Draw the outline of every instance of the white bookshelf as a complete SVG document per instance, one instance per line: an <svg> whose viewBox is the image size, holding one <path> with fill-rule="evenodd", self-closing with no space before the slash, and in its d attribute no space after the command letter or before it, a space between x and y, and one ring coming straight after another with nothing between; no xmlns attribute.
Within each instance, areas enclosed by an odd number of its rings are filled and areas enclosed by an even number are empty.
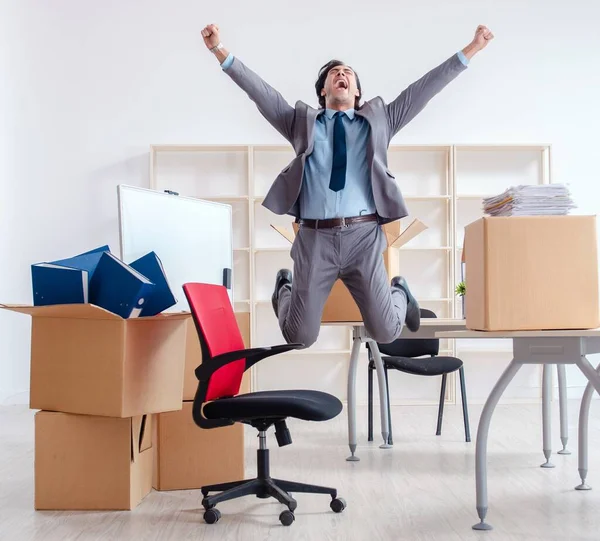
<svg viewBox="0 0 600 541"><path fill-rule="evenodd" d="M387 164L400 186L411 215L402 224L419 217L429 228L399 250L400 267L422 307L433 310L440 317L462 317L461 301L453 292L461 278L460 265L465 226L482 215L482 198L502 192L511 185L551 182L551 146L547 144L447 145L390 145ZM294 267L289 254L290 244L271 228L270 224L291 228L293 217L276 215L262 206L267 191L278 174L294 157L293 149L285 145L150 145L150 187L159 190L173 190L183 195L232 204L234 235L234 302L236 311L249 311L251 316L251 347L284 343L270 301L277 269ZM306 384L335 394L345 400L347 367L351 348L351 328L323 326L317 343L308 350L285 353L279 362L260 363L253 368L252 385L255 390ZM484 400L497 376L511 357L506 345L488 347L480 342L460 342L458 348L453 341L441 340L439 354L456 355L464 361L470 402L476 403ZM437 404L440 379L399 376L389 378L392 404ZM540 396L539 370L532 366L530 372L522 368L513 399L527 401ZM366 363L361 363L358 380L359 402L366 402ZM453 377L447 384L447 401L453 404L456 398L456 381Z"/></svg>

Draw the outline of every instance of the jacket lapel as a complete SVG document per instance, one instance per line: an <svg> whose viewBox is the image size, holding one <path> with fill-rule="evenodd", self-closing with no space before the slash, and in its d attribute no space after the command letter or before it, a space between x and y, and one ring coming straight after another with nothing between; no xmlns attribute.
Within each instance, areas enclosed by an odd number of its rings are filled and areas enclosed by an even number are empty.
<svg viewBox="0 0 600 541"><path fill-rule="evenodd" d="M316 120L320 110L315 109L309 106L307 110L306 121L306 135L307 145L306 154L309 155L312 153L314 146L314 129Z"/></svg>

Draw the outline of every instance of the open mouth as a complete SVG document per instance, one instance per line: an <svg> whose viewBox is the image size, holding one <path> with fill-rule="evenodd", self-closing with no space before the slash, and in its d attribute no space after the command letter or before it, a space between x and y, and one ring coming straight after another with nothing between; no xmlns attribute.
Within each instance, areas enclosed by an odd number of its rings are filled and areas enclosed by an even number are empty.
<svg viewBox="0 0 600 541"><path fill-rule="evenodd" d="M335 84L335 88L338 89L347 89L348 87L348 85L346 81L344 80L338 80Z"/></svg>

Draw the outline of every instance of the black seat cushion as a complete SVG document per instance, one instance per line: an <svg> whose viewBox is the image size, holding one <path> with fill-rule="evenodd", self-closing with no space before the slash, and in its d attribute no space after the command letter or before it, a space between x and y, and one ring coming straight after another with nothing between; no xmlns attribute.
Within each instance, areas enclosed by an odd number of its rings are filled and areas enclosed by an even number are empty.
<svg viewBox="0 0 600 541"><path fill-rule="evenodd" d="M388 368L416 375L429 376L434 376L451 373L459 369L463 364L460 359L453 357L438 356L423 358L397 357L389 357L385 356L381 358Z"/></svg>
<svg viewBox="0 0 600 541"><path fill-rule="evenodd" d="M342 404L339 399L329 394L318 391L308 390L278 390L276 391L266 391L243 394L228 398L223 398L206 404L203 409L205 417L212 419L220 419L245 420L290 417L311 421L325 421L336 417L342 410Z"/></svg>

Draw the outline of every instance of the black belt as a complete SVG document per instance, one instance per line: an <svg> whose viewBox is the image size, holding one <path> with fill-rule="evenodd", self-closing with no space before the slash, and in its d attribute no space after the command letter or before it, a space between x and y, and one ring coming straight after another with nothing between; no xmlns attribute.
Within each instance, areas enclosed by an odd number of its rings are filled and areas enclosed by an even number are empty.
<svg viewBox="0 0 600 541"><path fill-rule="evenodd" d="M370 214L368 215L364 215L345 218L337 218L316 220L314 219L298 219L296 222L303 226L314 229L320 229L342 227L358 223L378 221L378 214Z"/></svg>

